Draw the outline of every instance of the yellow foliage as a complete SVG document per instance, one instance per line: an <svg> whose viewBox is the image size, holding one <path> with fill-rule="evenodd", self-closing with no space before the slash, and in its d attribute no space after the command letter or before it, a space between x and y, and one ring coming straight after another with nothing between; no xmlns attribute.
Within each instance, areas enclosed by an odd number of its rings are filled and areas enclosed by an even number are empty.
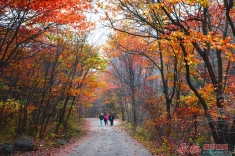
<svg viewBox="0 0 235 156"><path fill-rule="evenodd" d="M15 112L19 110L20 106L20 105L19 101L17 101L13 99L7 99L7 101L6 102L0 101L0 107L1 109L4 105L4 112L7 113Z"/></svg>
<svg viewBox="0 0 235 156"><path fill-rule="evenodd" d="M193 5L194 3L198 3L199 4L205 8L209 7L210 5L210 1L208 0L186 0L186 2Z"/></svg>

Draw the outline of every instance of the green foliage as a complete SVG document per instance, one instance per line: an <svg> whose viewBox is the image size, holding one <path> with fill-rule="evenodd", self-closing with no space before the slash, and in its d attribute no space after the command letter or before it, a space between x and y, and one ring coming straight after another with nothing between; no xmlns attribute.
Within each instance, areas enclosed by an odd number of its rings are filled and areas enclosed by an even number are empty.
<svg viewBox="0 0 235 156"><path fill-rule="evenodd" d="M140 126L139 125L136 129L136 134L138 138L138 140L142 140L144 141L147 140L145 141L149 140L149 132L147 130Z"/></svg>
<svg viewBox="0 0 235 156"><path fill-rule="evenodd" d="M189 142L192 143L197 144L202 147L203 147L203 143L208 142L209 141L207 136L203 135L200 135L196 138L189 138Z"/></svg>
<svg viewBox="0 0 235 156"><path fill-rule="evenodd" d="M8 142L12 144L14 143L14 139L17 135L15 131L15 124L13 119L9 119L8 122L10 124L8 124L0 130L0 137L1 135L0 139L0 143L3 143Z"/></svg>

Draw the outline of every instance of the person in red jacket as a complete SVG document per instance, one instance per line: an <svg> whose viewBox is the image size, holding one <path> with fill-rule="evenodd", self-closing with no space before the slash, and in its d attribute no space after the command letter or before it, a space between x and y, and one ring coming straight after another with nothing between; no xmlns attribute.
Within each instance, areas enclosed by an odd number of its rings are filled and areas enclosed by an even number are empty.
<svg viewBox="0 0 235 156"><path fill-rule="evenodd" d="M108 122L109 116L105 114L104 119L105 126L106 125L108 125Z"/></svg>

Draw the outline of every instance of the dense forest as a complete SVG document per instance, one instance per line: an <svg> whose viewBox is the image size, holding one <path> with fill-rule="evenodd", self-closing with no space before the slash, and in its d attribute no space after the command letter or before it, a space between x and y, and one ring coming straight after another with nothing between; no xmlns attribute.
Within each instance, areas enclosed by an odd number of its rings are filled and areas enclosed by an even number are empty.
<svg viewBox="0 0 235 156"><path fill-rule="evenodd" d="M208 148L204 145L220 145L233 152L235 143L235 13L234 0L110 0L106 1L66 0L0 0L0 136L4 135L8 137L0 137L0 144L10 138L23 135L29 136L33 138L42 139L57 135L67 135L74 126L83 127L80 123L86 117L97 117L101 113L113 114L122 121L129 129L131 134L148 146L154 154L172 155L182 151L183 145L196 145L202 149ZM91 42L94 32L101 23L103 31L108 31L107 39L99 44ZM99 18L94 21L88 18L92 17ZM223 150L221 146L218 150Z"/></svg>

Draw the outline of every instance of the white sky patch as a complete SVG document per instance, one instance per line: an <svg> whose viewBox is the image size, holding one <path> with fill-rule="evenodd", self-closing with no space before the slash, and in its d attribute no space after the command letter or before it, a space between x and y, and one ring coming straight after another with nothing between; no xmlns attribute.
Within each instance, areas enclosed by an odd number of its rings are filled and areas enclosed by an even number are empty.
<svg viewBox="0 0 235 156"><path fill-rule="evenodd" d="M100 9L99 9L97 5L98 1L94 2L94 7L97 8L98 11L95 13L93 12L88 14L87 18L89 19L87 20L94 22L96 26L95 30L92 31L90 36L89 37L88 42L91 44L100 45L105 44L106 40L107 41L109 33L110 33L110 29L106 27L105 28L103 22L101 19L102 17L106 17L105 16L104 12Z"/></svg>

